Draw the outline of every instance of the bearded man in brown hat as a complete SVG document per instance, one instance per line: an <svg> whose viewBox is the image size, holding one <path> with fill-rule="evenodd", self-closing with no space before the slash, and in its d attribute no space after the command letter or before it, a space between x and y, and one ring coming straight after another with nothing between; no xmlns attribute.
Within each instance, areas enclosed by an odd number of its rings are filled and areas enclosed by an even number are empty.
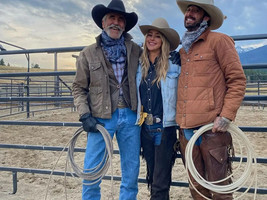
<svg viewBox="0 0 267 200"><path fill-rule="evenodd" d="M138 60L142 50L138 45L131 41L132 37L127 32L136 25L138 18L135 12L127 13L122 0L112 0L107 7L101 4L95 6L92 10L92 15L93 19L102 32L96 39L95 43L83 49L76 62L77 70L73 85L73 90L74 102L77 108L84 130L88 133L88 137L84 163L84 171L92 169L101 163L105 152L105 140L96 128L96 124L101 123L109 133L112 139L115 133L118 144L121 161L121 167L122 177L120 189L120 200L135 200L138 192L138 180L140 160L139 161L140 145L140 127L136 124L137 95L135 78L138 66ZM93 183L84 179L82 198L84 200L101 200L100 187L100 181Z"/></svg>
<svg viewBox="0 0 267 200"><path fill-rule="evenodd" d="M181 57L181 73L179 78L178 89L176 117L176 121L180 126L179 136L180 140L180 148L183 159L185 162L185 149L188 141L193 135L195 130L206 124L214 123L212 130L205 132L196 142L193 148L193 153L192 157L194 164L200 175L210 181L220 180L226 177L231 169L231 164L229 160L229 153L232 148L232 139L230 134L227 130L229 123L235 119L237 111L244 97L246 85L246 79L237 53L235 49L234 41L228 36L224 34L210 31L220 28L224 20L224 16L221 10L215 6L213 0L177 0L177 4L184 14L184 25L187 30L182 39L182 47L179 52ZM191 177L192 182L190 189L193 199L198 200L206 199L202 195L214 200L233 200L232 194L217 194L203 187ZM231 180L226 180L220 184L229 184Z"/></svg>

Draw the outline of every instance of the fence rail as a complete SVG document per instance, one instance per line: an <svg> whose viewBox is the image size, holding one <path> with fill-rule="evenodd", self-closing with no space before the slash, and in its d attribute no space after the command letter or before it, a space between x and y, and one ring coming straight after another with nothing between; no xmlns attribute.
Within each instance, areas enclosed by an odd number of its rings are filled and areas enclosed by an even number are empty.
<svg viewBox="0 0 267 200"><path fill-rule="evenodd" d="M28 61L28 73L4 73L0 74L0 79L4 79L6 81L13 79L10 84L0 84L0 106L4 106L6 104L10 104L9 110L15 109L11 106L15 103L16 106L21 106L20 102L26 102L27 107L25 112L23 109L20 113L27 113L27 117L29 117L30 109L34 104L30 104L30 102L57 102L68 102L73 103L73 98L70 93L69 96L63 95L69 93L70 91L70 87L67 82L59 78L59 76L74 76L76 71L60 72L57 71L57 53L74 52L80 52L85 46L80 46L78 47L48 48L44 49L31 49L8 51L0 51L0 55L12 55L23 54L28 55L27 59ZM36 53L54 53L55 59L55 72L29 72L29 58L29 54L35 54ZM24 173L49 174L64 176L66 172L56 171L53 172L49 170L25 168L6 167L0 166L0 171L10 171L13 175L13 194L15 194L17 190L17 172ZM37 126L60 126L64 127L68 126L77 127L82 125L80 123L60 122L46 122L24 121L8 121L0 120L0 125L14 125ZM29 92L33 89L38 89L39 85L31 84L29 77L42 77L45 76L53 76L57 78L50 83L54 83L54 87L48 85L46 91L47 96L42 96L40 92ZM62 151L64 147L57 147L26 145L4 144L0 144L0 148L26 149L37 150ZM257 92L258 95L246 95L243 102L267 102L267 95L265 95L266 89L259 88L256 90L248 90L246 94ZM235 41L250 40L267 39L267 34L257 34L253 35L233 36L232 37ZM240 127L242 131L249 132L267 132L267 127ZM258 64L243 65L243 69L267 69L267 64L258 63ZM171 185L181 187L188 187L188 183L182 182L172 182ZM260 188L256 190L258 194L267 194L267 188ZM267 164L267 158L257 158L258 163ZM27 83L23 86L17 84L13 84L17 81L24 81ZM80 148L75 148L75 151L84 152L84 149ZM121 181L121 177L114 177L114 180ZM139 182L146 183L146 179L139 179ZM17 89L18 90L25 89L22 96L21 91L13 91ZM104 179L110 180L111 176L105 176ZM246 188L242 188L238 191L243 192L247 189ZM251 188L248 192L253 193L255 189ZM23 77L26 79L13 78L15 77ZM251 88L255 86L250 85L246 88ZM71 173L67 173L66 176L71 176ZM60 81L62 84L62 89L59 85ZM113 152L118 154L118 149ZM238 161L239 158L235 158L234 161ZM262 87L266 88L266 84ZM1 92L2 88L5 92ZM10 113L9 116L14 114ZM246 162L246 159L242 160Z"/></svg>

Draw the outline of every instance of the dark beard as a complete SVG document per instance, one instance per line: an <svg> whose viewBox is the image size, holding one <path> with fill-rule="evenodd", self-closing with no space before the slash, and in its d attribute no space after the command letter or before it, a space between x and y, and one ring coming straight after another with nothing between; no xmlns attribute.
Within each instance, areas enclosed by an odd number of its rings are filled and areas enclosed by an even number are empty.
<svg viewBox="0 0 267 200"><path fill-rule="evenodd" d="M191 25L186 25L186 23L184 23L185 28L189 31L193 31L198 29L200 26L201 22L198 22L198 23Z"/></svg>
<svg viewBox="0 0 267 200"><path fill-rule="evenodd" d="M201 22L202 23L205 16L203 16L201 20L199 20L196 24L186 25L186 23L184 20L184 25L187 30L191 32L192 31L193 31L197 30L200 26Z"/></svg>

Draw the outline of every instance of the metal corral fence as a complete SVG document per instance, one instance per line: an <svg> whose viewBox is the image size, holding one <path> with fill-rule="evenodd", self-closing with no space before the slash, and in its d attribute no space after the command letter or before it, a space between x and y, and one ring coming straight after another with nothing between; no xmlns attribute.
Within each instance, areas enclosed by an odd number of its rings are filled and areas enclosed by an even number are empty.
<svg viewBox="0 0 267 200"><path fill-rule="evenodd" d="M59 75L53 73L52 76L49 72L33 73L16 73L6 74L0 75L0 79L5 83L0 83L0 97L6 98L25 97L68 97L72 95L71 86L73 78L68 78L70 74L67 72L68 76L64 76L64 73L58 74ZM0 102L0 110L2 114L0 114L0 118L5 117L11 115L22 114L23 112L27 113L28 118L30 114L34 115L35 112L45 111L58 109L65 108L70 108L71 110L75 110L72 100L63 102L62 101L56 102L50 101L41 101L32 103L27 102L23 101L18 101ZM15 78L12 76L21 77L30 76L29 81L27 86L26 78ZM54 81L54 77L57 77L58 82ZM71 72L72 75L74 76L75 72Z"/></svg>
<svg viewBox="0 0 267 200"><path fill-rule="evenodd" d="M51 103L57 107L58 105L71 104L73 108L73 98L71 95L70 83L61 79L60 76L73 76L76 72L57 72L57 53L81 51L84 47L67 47L65 48L34 49L28 50L21 50L0 52L0 55L4 55L23 54L27 55L28 65L29 66L29 54L36 53L54 53L55 59L55 72L29 72L29 69L27 73L14 73L0 74L0 78L23 77L22 79L8 79L11 81L10 84L4 85L0 85L1 90L0 91L0 108L7 105L8 105L11 110L13 106L20 110L20 112L24 112L24 103L26 103L26 111L27 117L30 117L32 103L34 102ZM17 190L17 173L19 172L23 173L50 174L62 176L66 175L68 176L72 176L72 174L61 171L56 171L39 169L7 167L0 166L0 171L8 171L13 173L13 194L15 194ZM56 122L46 122L24 121L12 121L0 120L0 125L11 125L34 126L45 126L80 127L82 123ZM62 151L64 147L48 146L22 145L7 144L0 144L0 148L24 149L54 151ZM246 95L244 99L244 103L249 103L253 102L260 103L264 105L267 101L267 97L266 93L261 91L259 83L257 86L257 95ZM30 78L37 76L52 76L56 77L54 82L48 82L30 84ZM232 36L235 41L244 40L267 39L267 34L261 34L257 35ZM243 132L267 132L267 127L240 127ZM267 64L254 64L252 65L243 65L243 69L267 69ZM188 187L188 182L172 182L171 185L181 187ZM267 194L267 188L257 188L257 194ZM257 158L257 163L267 164L267 158ZM15 80L19 80L21 81L26 80L26 84L12 84ZM82 148L75 148L75 152L83 152L86 150ZM47 85L45 91L41 89L39 84ZM140 178L138 182L146 183L146 180ZM120 181L122 177L114 177L114 180ZM252 188L247 192L253 193L256 188ZM111 180L111 176L105 176L104 179ZM242 188L238 191L243 192L247 189L246 188ZM233 161L240 161L239 156ZM118 150L114 150L114 154L118 154ZM245 157L242 161L246 161ZM182 157L179 154L178 157Z"/></svg>

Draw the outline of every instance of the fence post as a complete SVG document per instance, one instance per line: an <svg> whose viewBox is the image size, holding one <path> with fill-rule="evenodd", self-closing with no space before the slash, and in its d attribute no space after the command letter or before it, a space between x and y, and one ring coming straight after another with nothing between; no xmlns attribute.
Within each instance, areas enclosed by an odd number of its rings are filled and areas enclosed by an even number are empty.
<svg viewBox="0 0 267 200"><path fill-rule="evenodd" d="M12 178L13 176L12 180L13 178L13 192L10 194L15 194L17 191L17 172L15 171L12 172Z"/></svg>
<svg viewBox="0 0 267 200"><path fill-rule="evenodd" d="M58 75L54 77L54 96L57 97L59 96L59 77ZM57 69L57 52L55 52L54 55L54 70L56 73ZM56 101L55 106L57 106L58 108L59 104L58 101L57 103Z"/></svg>
<svg viewBox="0 0 267 200"><path fill-rule="evenodd" d="M258 79L257 83L258 93L258 97L260 94L260 79ZM258 101L258 109L260 109L260 101Z"/></svg>
<svg viewBox="0 0 267 200"><path fill-rule="evenodd" d="M30 93L29 89L30 91L29 85L30 79L28 74L26 78L27 80L27 87L26 85L27 97L31 96L30 95ZM27 118L31 117L30 116L30 103L28 100L26 104ZM28 69L27 71L29 74L30 70L30 56L29 54L25 54L28 62Z"/></svg>
<svg viewBox="0 0 267 200"><path fill-rule="evenodd" d="M11 79L10 92L10 97L14 96L13 95L13 79ZM10 114L12 114L12 100L10 103Z"/></svg>

